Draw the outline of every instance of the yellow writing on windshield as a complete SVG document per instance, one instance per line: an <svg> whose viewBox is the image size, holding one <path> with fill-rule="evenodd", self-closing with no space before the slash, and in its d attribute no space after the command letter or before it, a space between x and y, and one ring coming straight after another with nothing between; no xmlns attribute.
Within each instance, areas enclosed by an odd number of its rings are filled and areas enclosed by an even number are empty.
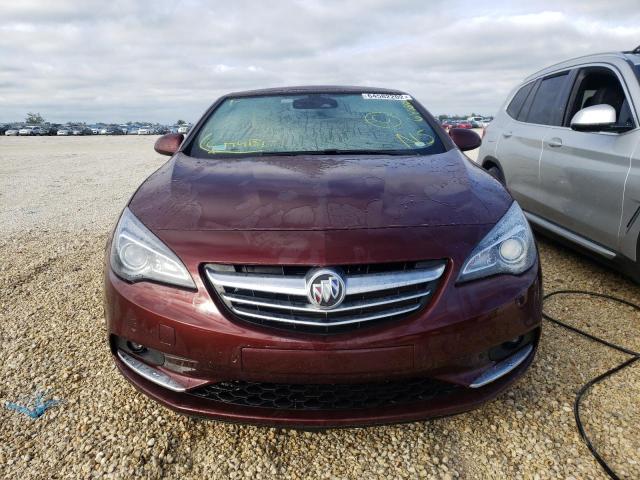
<svg viewBox="0 0 640 480"><path fill-rule="evenodd" d="M396 128L400 126L402 122L399 118L391 114L386 113L382 112L367 112L364 118L365 122L373 126L384 128Z"/></svg>
<svg viewBox="0 0 640 480"><path fill-rule="evenodd" d="M414 133L410 133L406 134L396 133L395 137L408 148L413 149L418 148L422 148L430 146L436 141L432 136L425 133L422 128Z"/></svg>
<svg viewBox="0 0 640 480"><path fill-rule="evenodd" d="M212 133L209 133L202 138L199 144L200 148L209 153L228 153L232 154L247 153L255 153L263 151L267 141L260 139L252 139L233 141L212 142Z"/></svg>
<svg viewBox="0 0 640 480"><path fill-rule="evenodd" d="M402 102L402 105L407 112L414 121L419 122L424 122L424 120L421 115L411 103L407 100L406 100Z"/></svg>

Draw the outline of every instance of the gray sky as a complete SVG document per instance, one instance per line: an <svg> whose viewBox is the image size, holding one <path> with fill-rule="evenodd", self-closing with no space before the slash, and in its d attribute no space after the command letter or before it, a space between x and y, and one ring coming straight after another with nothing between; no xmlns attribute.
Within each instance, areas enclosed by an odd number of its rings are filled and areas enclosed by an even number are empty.
<svg viewBox="0 0 640 480"><path fill-rule="evenodd" d="M545 66L570 57L602 51L631 49L640 44L640 10L637 0L595 1L583 0L545 1L531 0L518 7L507 1L403 0L338 1L330 0L289 1L117 0L12 0L0 6L0 121L22 120L29 111L41 112L48 121L121 121L141 119L171 123L179 118L194 121L217 96L230 91L274 86L312 84L344 84L391 87L409 91L433 113L494 113L512 87L525 76Z"/></svg>

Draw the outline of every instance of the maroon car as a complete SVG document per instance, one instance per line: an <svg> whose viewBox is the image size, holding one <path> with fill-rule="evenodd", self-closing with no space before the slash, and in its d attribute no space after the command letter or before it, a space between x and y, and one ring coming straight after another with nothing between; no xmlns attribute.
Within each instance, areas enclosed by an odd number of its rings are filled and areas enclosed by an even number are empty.
<svg viewBox="0 0 640 480"><path fill-rule="evenodd" d="M441 123L442 128L448 131L453 128L456 128L456 124L452 121L450 120L446 120Z"/></svg>
<svg viewBox="0 0 640 480"><path fill-rule="evenodd" d="M417 101L402 91L349 87L299 87L233 93L218 99L186 136L171 133L158 139L155 150L172 158L142 184L123 212L106 250L105 305L110 347L119 370L139 390L177 412L229 421L313 428L409 421L463 412L491 399L522 375L532 361L541 333L541 277L535 242L521 210L502 185L460 153L479 146L480 138L473 131L453 129L449 136Z"/></svg>

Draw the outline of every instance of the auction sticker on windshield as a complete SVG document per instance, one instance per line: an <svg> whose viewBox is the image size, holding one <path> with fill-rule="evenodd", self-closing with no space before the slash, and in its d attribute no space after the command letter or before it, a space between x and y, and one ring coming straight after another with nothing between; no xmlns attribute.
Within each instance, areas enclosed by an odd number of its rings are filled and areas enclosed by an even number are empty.
<svg viewBox="0 0 640 480"><path fill-rule="evenodd" d="M374 100L392 100L401 101L412 100L412 96L405 94L389 94L367 93L362 93L362 97L365 99Z"/></svg>

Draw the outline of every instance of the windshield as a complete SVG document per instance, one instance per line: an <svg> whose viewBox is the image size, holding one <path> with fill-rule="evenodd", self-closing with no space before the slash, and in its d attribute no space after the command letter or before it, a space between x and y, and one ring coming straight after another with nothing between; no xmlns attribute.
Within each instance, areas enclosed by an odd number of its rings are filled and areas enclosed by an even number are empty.
<svg viewBox="0 0 640 480"><path fill-rule="evenodd" d="M232 98L227 99L213 112L199 131L191 147L190 154L199 158L226 155L329 154L352 153L375 154L430 154L444 152L444 146L429 124L416 108L409 95L373 94L330 94L314 93L301 95L279 95Z"/></svg>

